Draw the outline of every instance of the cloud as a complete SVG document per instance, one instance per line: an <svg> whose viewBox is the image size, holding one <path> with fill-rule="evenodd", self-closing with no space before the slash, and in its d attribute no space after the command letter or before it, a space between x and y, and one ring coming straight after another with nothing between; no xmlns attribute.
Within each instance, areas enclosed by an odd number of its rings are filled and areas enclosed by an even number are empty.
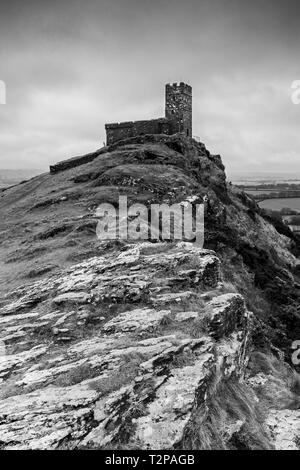
<svg viewBox="0 0 300 470"><path fill-rule="evenodd" d="M297 22L300 6L296 1L255 0L248 3L235 0L187 0L184 4L176 0L158 0L154 1L122 0L53 1L47 4L31 0L27 2L12 0L2 8L0 23L0 36L2 47L0 54L0 79L7 83L7 104L0 107L0 168L34 167L44 169L53 162L99 148L105 139L104 122L158 117L164 114L164 84L171 81L188 81L193 87L194 134L199 136L212 152L221 153L228 171L278 171L300 172L300 141L299 132L300 106L293 105L290 98L292 81L300 79L298 60L299 28Z"/></svg>

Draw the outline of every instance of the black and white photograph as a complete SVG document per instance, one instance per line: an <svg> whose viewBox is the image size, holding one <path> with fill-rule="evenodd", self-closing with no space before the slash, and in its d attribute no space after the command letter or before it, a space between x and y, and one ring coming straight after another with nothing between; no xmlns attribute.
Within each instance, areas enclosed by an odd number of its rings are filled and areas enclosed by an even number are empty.
<svg viewBox="0 0 300 470"><path fill-rule="evenodd" d="M295 0L12 0L1 2L0 19L0 451L58 451L100 451L97 466L138 468L148 465L201 467L203 451L228 451L225 455L238 455L238 451L300 451L300 2Z"/></svg>

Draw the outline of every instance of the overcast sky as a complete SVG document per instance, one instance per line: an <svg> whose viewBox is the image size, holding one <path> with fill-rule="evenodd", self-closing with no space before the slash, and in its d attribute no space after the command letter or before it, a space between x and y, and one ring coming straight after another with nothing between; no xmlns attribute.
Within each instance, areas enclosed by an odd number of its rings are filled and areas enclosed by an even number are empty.
<svg viewBox="0 0 300 470"><path fill-rule="evenodd" d="M164 86L166 82L185 81L193 86L193 134L199 137L213 153L220 153L229 174L235 172L279 172L300 173L300 105L293 105L291 99L291 83L300 78L300 2L296 0L86 0L20 1L11 0L0 5L0 80L5 81L7 88L7 105L0 105L0 168L47 168L51 163L100 148L105 138L104 123L109 122L150 118L164 116Z"/></svg>

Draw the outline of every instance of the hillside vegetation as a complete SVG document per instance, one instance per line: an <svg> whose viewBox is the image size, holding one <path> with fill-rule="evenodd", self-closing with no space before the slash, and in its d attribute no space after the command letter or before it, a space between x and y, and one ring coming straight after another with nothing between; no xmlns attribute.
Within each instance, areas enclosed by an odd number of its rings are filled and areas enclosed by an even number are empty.
<svg viewBox="0 0 300 470"><path fill-rule="evenodd" d="M0 293L0 337L7 353L0 358L0 443L3 448L200 448L237 449L299 448L299 377L291 362L291 342L300 339L299 296L299 241L286 226L264 214L253 199L228 183L220 156L211 155L204 145L178 135L168 136L146 135L122 141L91 154L54 165L51 171L0 193ZM120 194L128 196L128 204L175 203L193 199L194 203L205 201L205 243L204 250L191 243L101 241L96 238L96 209L101 202L117 205Z"/></svg>

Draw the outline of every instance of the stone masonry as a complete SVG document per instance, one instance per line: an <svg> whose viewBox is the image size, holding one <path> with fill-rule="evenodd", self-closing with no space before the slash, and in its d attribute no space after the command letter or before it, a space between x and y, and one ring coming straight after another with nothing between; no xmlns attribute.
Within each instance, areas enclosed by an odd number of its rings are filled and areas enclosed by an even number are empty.
<svg viewBox="0 0 300 470"><path fill-rule="evenodd" d="M178 133L184 134L187 137L192 137L192 87L182 82L178 83L166 84L165 91L165 117L156 119L105 124L107 136L107 146L117 141L139 135L148 134L163 134L170 135Z"/></svg>

